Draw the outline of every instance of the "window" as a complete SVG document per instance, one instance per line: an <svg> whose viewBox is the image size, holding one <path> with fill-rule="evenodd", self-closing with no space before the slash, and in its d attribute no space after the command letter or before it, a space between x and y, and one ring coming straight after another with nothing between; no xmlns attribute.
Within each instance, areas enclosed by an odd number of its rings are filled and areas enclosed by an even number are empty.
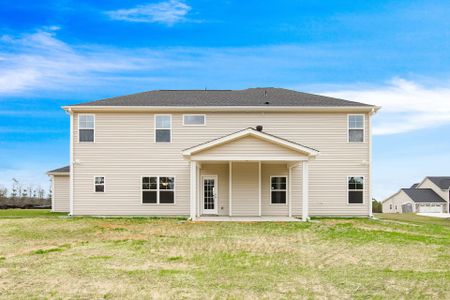
<svg viewBox="0 0 450 300"><path fill-rule="evenodd" d="M162 142L171 142L171 115L155 115L155 142L159 143Z"/></svg>
<svg viewBox="0 0 450 300"><path fill-rule="evenodd" d="M390 210L392 210L392 204L390 204Z"/></svg>
<svg viewBox="0 0 450 300"><path fill-rule="evenodd" d="M78 140L81 142L93 142L95 134L94 135L95 123L95 116L93 115L79 115L78 120Z"/></svg>
<svg viewBox="0 0 450 300"><path fill-rule="evenodd" d="M348 141L351 142L364 142L364 115L348 115Z"/></svg>
<svg viewBox="0 0 450 300"><path fill-rule="evenodd" d="M94 178L95 192L105 192L105 177L101 176L99 176Z"/></svg>
<svg viewBox="0 0 450 300"><path fill-rule="evenodd" d="M363 198L364 178L362 177L348 177L348 203L353 204L359 204L363 203Z"/></svg>
<svg viewBox="0 0 450 300"><path fill-rule="evenodd" d="M205 125L205 121L206 117L205 115L198 114L200 115L183 115L183 125L186 126L203 126Z"/></svg>
<svg viewBox="0 0 450 300"><path fill-rule="evenodd" d="M286 204L287 184L287 177L283 176L272 176L271 179L271 204Z"/></svg>
<svg viewBox="0 0 450 300"><path fill-rule="evenodd" d="M156 176L152 177L142 177L142 203L147 204L173 204L175 199L174 195L175 181L174 177L161 177Z"/></svg>

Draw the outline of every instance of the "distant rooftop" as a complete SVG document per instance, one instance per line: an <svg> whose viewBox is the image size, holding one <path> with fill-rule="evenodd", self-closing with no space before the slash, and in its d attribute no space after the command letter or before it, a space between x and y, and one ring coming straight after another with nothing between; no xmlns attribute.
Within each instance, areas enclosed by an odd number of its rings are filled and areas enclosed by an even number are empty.
<svg viewBox="0 0 450 300"><path fill-rule="evenodd" d="M70 171L70 166L66 166L59 168L49 171L47 172L50 173L69 173Z"/></svg>
<svg viewBox="0 0 450 300"><path fill-rule="evenodd" d="M280 88L271 88L251 88L240 90L157 90L116 97L95 101L76 104L71 106L179 106L183 107L194 106L244 106L267 107L273 106L284 107L375 107L375 106L363 103L325 96L306 93Z"/></svg>
<svg viewBox="0 0 450 300"><path fill-rule="evenodd" d="M443 189L449 189L450 187L450 177L448 176L428 176L427 178L429 179L440 188Z"/></svg>
<svg viewBox="0 0 450 300"><path fill-rule="evenodd" d="M418 188L420 189L414 188L403 188L405 189L401 189L415 202L447 202L435 192L431 189L425 188L427 189Z"/></svg>

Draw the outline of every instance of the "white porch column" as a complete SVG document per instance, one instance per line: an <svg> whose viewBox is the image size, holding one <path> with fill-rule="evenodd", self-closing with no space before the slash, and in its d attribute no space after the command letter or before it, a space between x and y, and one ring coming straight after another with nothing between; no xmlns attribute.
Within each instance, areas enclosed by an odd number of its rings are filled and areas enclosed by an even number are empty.
<svg viewBox="0 0 450 300"><path fill-rule="evenodd" d="M232 214L232 163L233 162L229 161L229 215L231 218Z"/></svg>
<svg viewBox="0 0 450 300"><path fill-rule="evenodd" d="M304 160L302 164L303 175L302 178L302 221L308 221L309 217L309 164L308 160Z"/></svg>
<svg viewBox="0 0 450 300"><path fill-rule="evenodd" d="M195 221L197 217L196 215L197 209L197 162L191 160L190 165L190 217L192 221Z"/></svg>
<svg viewBox="0 0 450 300"><path fill-rule="evenodd" d="M261 181L261 161L259 161L258 164L258 202L258 208L259 216L263 215L262 214L262 207L261 190L262 186Z"/></svg>
<svg viewBox="0 0 450 300"><path fill-rule="evenodd" d="M201 202L202 198L201 193L203 189L202 184L203 186L203 183L201 177L201 163L197 163L197 178L196 185L197 189L196 200L197 198L196 205L196 213L197 217L200 217L201 212L201 208L202 204Z"/></svg>
<svg viewBox="0 0 450 300"><path fill-rule="evenodd" d="M288 216L291 217L292 217L292 170L293 166L288 166L288 203Z"/></svg>

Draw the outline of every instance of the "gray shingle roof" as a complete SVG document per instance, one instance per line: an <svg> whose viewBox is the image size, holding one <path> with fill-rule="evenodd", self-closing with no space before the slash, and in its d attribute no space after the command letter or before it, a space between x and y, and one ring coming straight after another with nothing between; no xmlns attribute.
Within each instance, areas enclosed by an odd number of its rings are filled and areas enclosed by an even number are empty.
<svg viewBox="0 0 450 300"><path fill-rule="evenodd" d="M443 189L449 189L450 187L450 177L440 176L428 176L427 178L429 179L440 188Z"/></svg>
<svg viewBox="0 0 450 300"><path fill-rule="evenodd" d="M69 173L70 171L70 166L67 166L59 168L49 171L47 172L49 173Z"/></svg>
<svg viewBox="0 0 450 300"><path fill-rule="evenodd" d="M96 101L81 103L72 106L182 106L281 106L334 107L376 107L367 104L335 98L319 95L310 94L281 88L251 88L242 90L157 90L116 97Z"/></svg>
<svg viewBox="0 0 450 300"><path fill-rule="evenodd" d="M419 184L420 183L415 183L409 188L416 188Z"/></svg>
<svg viewBox="0 0 450 300"><path fill-rule="evenodd" d="M415 202L445 202L443 203L447 202L431 189L425 189L407 188L409 189L404 188L406 189L401 189Z"/></svg>

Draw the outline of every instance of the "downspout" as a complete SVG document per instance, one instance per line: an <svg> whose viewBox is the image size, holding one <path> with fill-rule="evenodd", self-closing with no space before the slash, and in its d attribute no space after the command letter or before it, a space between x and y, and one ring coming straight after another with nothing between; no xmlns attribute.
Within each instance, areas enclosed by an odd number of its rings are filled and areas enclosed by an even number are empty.
<svg viewBox="0 0 450 300"><path fill-rule="evenodd" d="M74 148L73 139L73 113L71 109L69 107L68 111L70 115L70 180L69 178L70 185L69 196L70 202L69 200L70 204L69 216L73 216L74 214L74 163L73 146Z"/></svg>

